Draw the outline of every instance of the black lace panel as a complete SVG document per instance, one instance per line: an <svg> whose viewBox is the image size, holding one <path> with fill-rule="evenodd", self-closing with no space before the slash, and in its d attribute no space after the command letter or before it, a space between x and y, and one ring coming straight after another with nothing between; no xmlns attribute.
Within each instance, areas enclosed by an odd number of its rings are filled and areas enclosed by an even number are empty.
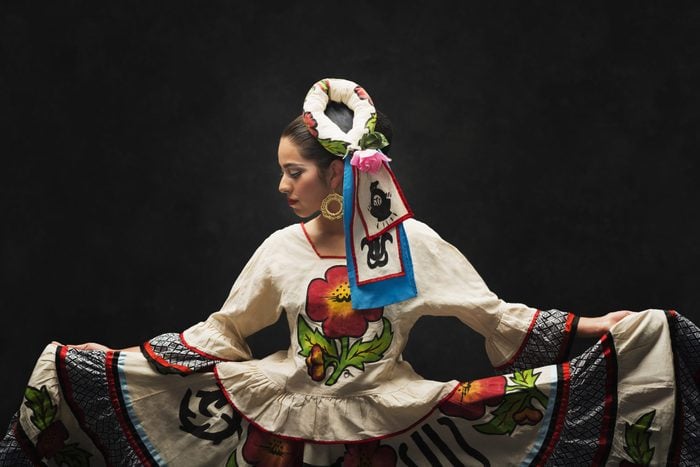
<svg viewBox="0 0 700 467"><path fill-rule="evenodd" d="M570 378L569 401L562 431L556 446L546 465L556 466L591 465L598 449L598 443L602 428L605 403L607 371L602 345L598 342L581 355L570 361Z"/></svg>
<svg viewBox="0 0 700 467"><path fill-rule="evenodd" d="M103 454L108 464L115 465L141 465L139 459L126 438L121 428L112 403L109 386L105 352L97 351L80 351L70 348L65 355L62 386L66 399L83 429L90 437Z"/></svg>
<svg viewBox="0 0 700 467"><path fill-rule="evenodd" d="M21 430L21 427L19 427L17 414L15 414L11 421L5 437L0 442L0 466L33 466L34 464L22 449L15 430ZM21 436L23 432L18 435Z"/></svg>
<svg viewBox="0 0 700 467"><path fill-rule="evenodd" d="M523 345L513 361L496 370L500 373L509 373L530 368L535 368L561 362L567 356L571 338L575 331L576 323L575 318L567 331L567 322L571 321L569 313L556 310L540 310L537 316L534 325L526 337Z"/></svg>
<svg viewBox="0 0 700 467"><path fill-rule="evenodd" d="M693 323L684 317L676 313L670 313L669 318L669 325L671 330L676 356L676 382L680 397L681 411L680 415L683 421L682 429L680 460L680 465L693 465L700 457L700 395L698 389L698 383L700 379L700 329Z"/></svg>
<svg viewBox="0 0 700 467"><path fill-rule="evenodd" d="M217 360L203 356L184 345L179 334L175 333L166 333L155 337L142 346L142 351L146 357L156 368L160 373L173 373L186 374L194 372L198 372L211 371Z"/></svg>

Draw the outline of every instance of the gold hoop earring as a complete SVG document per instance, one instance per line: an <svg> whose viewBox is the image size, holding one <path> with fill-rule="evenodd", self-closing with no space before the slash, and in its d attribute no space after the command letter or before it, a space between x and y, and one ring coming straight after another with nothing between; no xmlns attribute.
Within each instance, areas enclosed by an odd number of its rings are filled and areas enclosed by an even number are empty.
<svg viewBox="0 0 700 467"><path fill-rule="evenodd" d="M331 192L322 200L320 210L323 217L329 220L337 220L343 217L343 196L337 193ZM339 202L339 208L337 212L333 212L328 209L328 205L332 202Z"/></svg>

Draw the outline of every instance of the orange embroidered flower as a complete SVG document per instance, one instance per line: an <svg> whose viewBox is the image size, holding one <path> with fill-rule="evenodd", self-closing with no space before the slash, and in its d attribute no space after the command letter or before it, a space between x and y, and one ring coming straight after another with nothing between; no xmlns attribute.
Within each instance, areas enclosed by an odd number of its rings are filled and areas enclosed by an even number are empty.
<svg viewBox="0 0 700 467"><path fill-rule="evenodd" d="M379 440L365 443L346 445L346 453L343 460L343 466L354 467L391 467L396 466L397 458L396 453L393 448L387 445L380 445Z"/></svg>
<svg viewBox="0 0 700 467"><path fill-rule="evenodd" d="M369 321L376 321L382 318L383 308L356 310L352 308L350 289L346 266L339 265L329 268L325 274L325 278L318 278L311 281L307 290L306 312L309 317L315 321L322 322L323 334L329 338L352 337L362 337L367 330Z"/></svg>
<svg viewBox="0 0 700 467"><path fill-rule="evenodd" d="M314 381L319 381L323 380L325 373L325 369L323 351L321 346L315 343L312 347L308 357L306 359L306 364L308 369L308 373Z"/></svg>
<svg viewBox="0 0 700 467"><path fill-rule="evenodd" d="M304 443L280 438L270 433L259 430L254 425L249 425L248 430L248 434L244 445L242 454L245 460L252 465L269 466L277 466L302 465Z"/></svg>
<svg viewBox="0 0 700 467"><path fill-rule="evenodd" d="M486 405L491 406L495 406L501 403L505 394L506 384L506 378L502 376L497 376L461 383L457 390L452 393L449 398L442 402L439 409L445 414L449 416L456 416L472 420L480 419L484 415Z"/></svg>
<svg viewBox="0 0 700 467"><path fill-rule="evenodd" d="M535 425L541 421L542 417L542 413L538 410L531 407L526 407L521 410L513 415L513 420L519 425Z"/></svg>

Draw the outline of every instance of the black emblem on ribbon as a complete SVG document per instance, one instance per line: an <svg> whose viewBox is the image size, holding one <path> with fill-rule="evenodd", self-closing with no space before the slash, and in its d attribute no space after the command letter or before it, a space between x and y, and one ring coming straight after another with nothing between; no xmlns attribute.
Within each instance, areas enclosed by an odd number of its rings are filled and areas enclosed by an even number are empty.
<svg viewBox="0 0 700 467"><path fill-rule="evenodd" d="M190 402L192 398L192 390L188 388L180 404L179 417L181 424L180 429L201 439L212 441L216 445L236 433L241 436L242 432L241 421L241 416L231 408L222 392L217 390L212 391L198 390L195 396L199 401L198 407L199 415L190 410ZM207 431L215 425L217 426L226 425L221 429L214 431ZM201 424L193 423L200 418ZM214 413L210 410L211 406L215 409Z"/></svg>
<svg viewBox="0 0 700 467"><path fill-rule="evenodd" d="M385 233L371 241L368 241L366 237L362 239L361 244L362 251L366 245L368 247L367 260L368 268L373 269L385 266L388 262L389 258L388 253L384 244L388 241L393 243L393 236L388 232Z"/></svg>
<svg viewBox="0 0 700 467"><path fill-rule="evenodd" d="M378 181L374 181L370 185L371 204L369 207L370 213L380 222L385 220L392 214L391 209L391 202L390 195L385 192L378 187Z"/></svg>

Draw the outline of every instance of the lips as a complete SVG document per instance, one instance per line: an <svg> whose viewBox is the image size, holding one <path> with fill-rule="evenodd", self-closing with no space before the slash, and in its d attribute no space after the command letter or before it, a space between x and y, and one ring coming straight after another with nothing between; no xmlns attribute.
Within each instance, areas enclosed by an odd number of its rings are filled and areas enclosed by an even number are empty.
<svg viewBox="0 0 700 467"><path fill-rule="evenodd" d="M293 205L297 203L298 202L297 200L289 199L287 200L289 205Z"/></svg>

